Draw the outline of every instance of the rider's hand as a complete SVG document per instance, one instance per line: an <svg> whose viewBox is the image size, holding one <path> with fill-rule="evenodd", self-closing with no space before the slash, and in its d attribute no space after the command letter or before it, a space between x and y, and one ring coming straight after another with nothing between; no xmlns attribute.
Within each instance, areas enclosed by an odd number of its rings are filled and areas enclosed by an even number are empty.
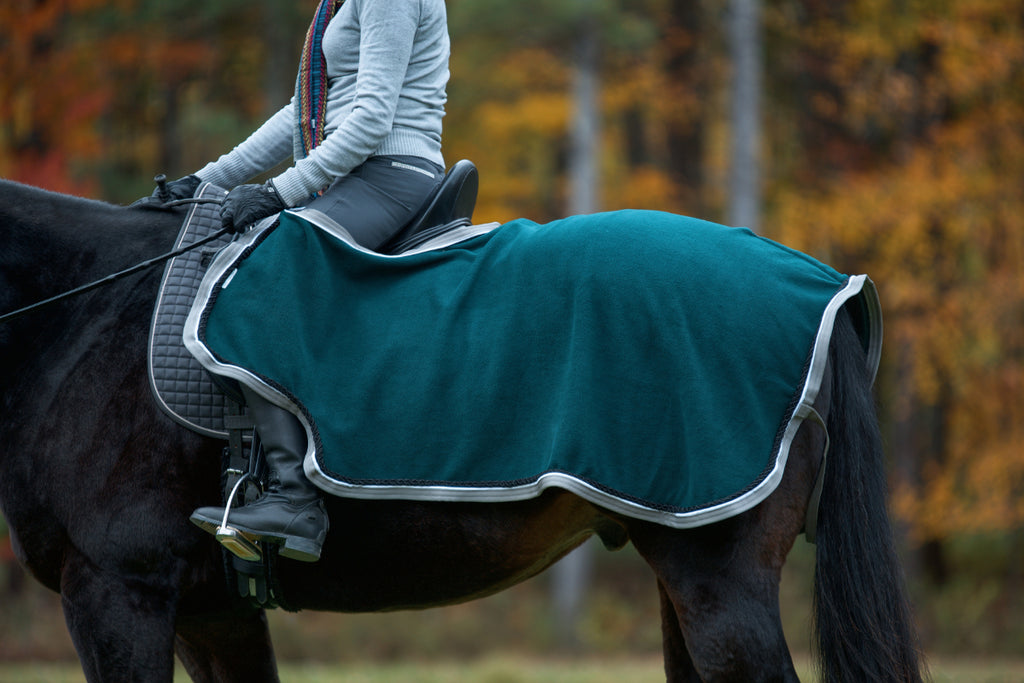
<svg viewBox="0 0 1024 683"><path fill-rule="evenodd" d="M237 186L228 193L221 208L222 227L236 233L244 232L249 226L263 218L273 215L287 208L270 180L263 184L245 184Z"/></svg>
<svg viewBox="0 0 1024 683"><path fill-rule="evenodd" d="M152 196L164 201L171 201L192 198L201 183L201 179L195 175L189 175L173 181L169 181L164 186L168 196L164 197L160 195L161 189L159 186L154 190Z"/></svg>

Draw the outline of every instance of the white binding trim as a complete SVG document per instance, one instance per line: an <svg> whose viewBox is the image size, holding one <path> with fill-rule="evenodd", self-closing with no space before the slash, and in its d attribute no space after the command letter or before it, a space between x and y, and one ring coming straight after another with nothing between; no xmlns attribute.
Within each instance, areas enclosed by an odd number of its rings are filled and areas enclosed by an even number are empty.
<svg viewBox="0 0 1024 683"><path fill-rule="evenodd" d="M325 214L315 209L300 208L291 210L291 212L352 247L361 252L383 258L398 259L425 252L442 249L492 231L501 225L496 222L458 227L429 240L415 249L411 249L398 254L382 254L358 244L344 227Z"/></svg>

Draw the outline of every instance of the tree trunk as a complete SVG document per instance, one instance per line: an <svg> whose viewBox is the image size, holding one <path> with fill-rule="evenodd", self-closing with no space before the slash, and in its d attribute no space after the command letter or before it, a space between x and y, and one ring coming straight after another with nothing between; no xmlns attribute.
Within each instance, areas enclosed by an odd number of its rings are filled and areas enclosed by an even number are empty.
<svg viewBox="0 0 1024 683"><path fill-rule="evenodd" d="M748 227L755 232L760 232L760 148L761 144L760 111L762 60L760 14L759 0L731 0L728 33L733 70L731 94L731 120L732 142L730 164L730 196L727 222L731 225Z"/></svg>
<svg viewBox="0 0 1024 683"><path fill-rule="evenodd" d="M598 92L599 88L599 41L598 28L592 20L586 20L577 41L573 82L573 115L570 133L571 145L569 162L570 192L568 203L569 213L573 215L593 212L599 209L598 194L598 158L600 145Z"/></svg>
<svg viewBox="0 0 1024 683"><path fill-rule="evenodd" d="M600 143L598 94L599 90L599 28L590 16L583 21L576 45L573 96L574 112L570 133L571 145L569 163L570 184L569 211L571 215L594 213L599 207L598 159ZM573 648L579 645L579 623L583 602L591 577L593 561L593 549L587 542L568 555L553 568L551 589L558 635L562 645Z"/></svg>
<svg viewBox="0 0 1024 683"><path fill-rule="evenodd" d="M706 102L707 88L707 66L702 63L700 50L703 15L700 2L692 0L671 0L668 23L662 39L667 42L669 55L665 66L667 78L673 90L678 91L677 100L684 102ZM704 107L689 106L679 112L669 124L667 135L667 147L671 176L680 189L684 211L691 215L704 215L706 211L703 188L704 180L704 159L706 132Z"/></svg>

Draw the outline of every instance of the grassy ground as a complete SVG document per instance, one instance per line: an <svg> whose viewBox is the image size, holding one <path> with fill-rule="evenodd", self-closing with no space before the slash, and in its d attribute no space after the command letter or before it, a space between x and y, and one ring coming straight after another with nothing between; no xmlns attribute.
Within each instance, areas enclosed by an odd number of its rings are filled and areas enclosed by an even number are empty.
<svg viewBox="0 0 1024 683"><path fill-rule="evenodd" d="M485 600L437 610L371 615L271 612L270 623L284 681L311 683L325 681L442 683L583 683L663 681L658 603L652 576L630 549L615 554L598 552L592 591L573 648L560 643L551 616L548 577L543 576ZM991 590L998 580L976 568L970 574L986 581L954 581L944 594L933 593L915 602L925 616L928 649L945 656L932 663L935 683L1024 683L1024 623L1019 619L1021 601L1005 591ZM60 610L58 597L31 583L18 601L0 601L0 683L83 682ZM808 664L811 578L814 563L811 547L799 541L791 556L781 590L782 616L788 640L803 681L814 681ZM175 681L188 680L181 671Z"/></svg>
<svg viewBox="0 0 1024 683"><path fill-rule="evenodd" d="M282 664L280 672L282 681L291 683L391 683L398 681L405 683L620 683L625 680L631 683L659 683L665 681L660 658L647 657L638 659L548 659L515 657L500 655L467 662L421 662L331 665L321 664ZM1019 683L1024 680L1024 662L962 661L937 661L933 666L934 683ZM25 664L0 666L0 683L82 683L85 679L74 665ZM797 667L802 681L811 682L815 680L806 661L800 660ZM189 680L180 669L174 681L184 683Z"/></svg>

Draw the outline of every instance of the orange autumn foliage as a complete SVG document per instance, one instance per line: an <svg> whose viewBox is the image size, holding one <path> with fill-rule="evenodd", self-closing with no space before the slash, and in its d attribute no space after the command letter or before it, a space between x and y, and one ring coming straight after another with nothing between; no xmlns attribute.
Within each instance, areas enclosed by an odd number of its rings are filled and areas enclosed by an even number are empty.
<svg viewBox="0 0 1024 683"><path fill-rule="evenodd" d="M882 155L859 157L855 166L811 187L780 186L775 194L774 222L777 238L830 260L848 271L868 272L878 285L886 315L887 365L880 383L893 432L911 424L919 433L890 439L897 465L894 508L918 538L940 538L959 533L1021 528L1024 518L1024 190L1024 21L1011 18L1011 2L946 2L941 9L916 5L914 14L897 22L870 2L853 3L867 17L850 42L836 43L833 70L852 84L851 108L832 113L849 131L906 127ZM929 66L903 72L880 67L900 58L901 50L928 54ZM877 95L860 88L867 81Z"/></svg>

